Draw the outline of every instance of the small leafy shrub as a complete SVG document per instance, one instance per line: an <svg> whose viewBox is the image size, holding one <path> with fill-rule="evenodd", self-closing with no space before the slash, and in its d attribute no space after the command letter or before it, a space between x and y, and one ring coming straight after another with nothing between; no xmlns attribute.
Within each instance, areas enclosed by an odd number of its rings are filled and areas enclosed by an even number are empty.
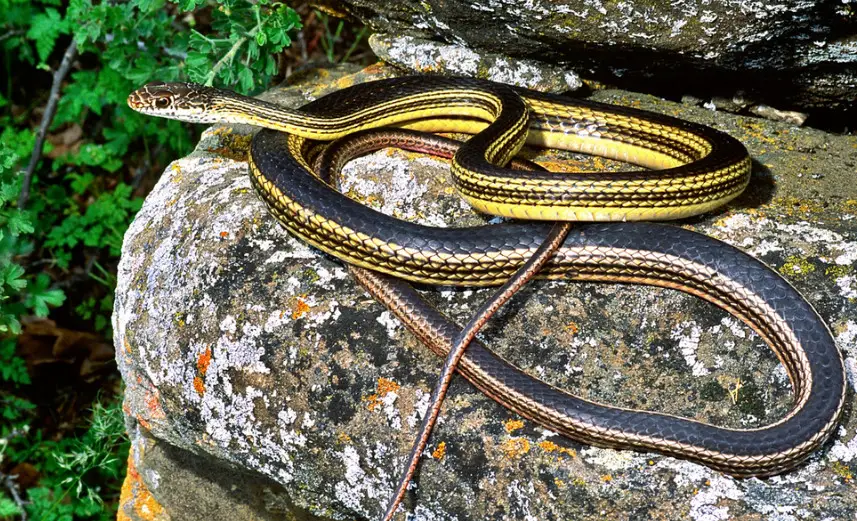
<svg viewBox="0 0 857 521"><path fill-rule="evenodd" d="M195 81L255 95L280 73L293 70L294 59L313 60L320 56L333 63L353 59L366 29L354 29L300 4L293 7L268 0L0 0L0 232L0 520L24 515L37 520L113 520L120 479L127 453L119 401L115 396L116 372L99 376L101 380L74 383L79 374L40 375L22 354L38 342L27 336L35 317L50 316L57 332L96 331L109 339L116 266L125 232L141 206L146 192L169 160L189 153L198 130L174 121L143 116L126 107L127 93L150 81ZM311 25L312 37L300 35L302 16ZM25 486L9 487L19 482L14 473L30 474ZM295 36L301 37L300 52L288 48ZM98 388L107 388L109 395L92 402ZM46 140L34 157L41 128Z"/></svg>
<svg viewBox="0 0 857 521"><path fill-rule="evenodd" d="M0 520L22 515L41 520L113 519L127 448L118 399L106 398L82 414L57 409L75 390L57 387L55 397L35 390L53 382L34 382L19 348L23 317L46 317L49 313L66 328L98 331L109 337L116 267L124 233L141 205L146 191L170 159L189 153L198 130L174 121L142 116L126 107L127 93L150 81L195 81L253 94L263 89L278 72L278 55L301 27L297 12L283 3L266 0L0 0L0 109L0 389ZM46 140L36 163L28 169L56 71L59 75L56 111L45 130ZM6 485L21 468L37 477L16 495ZM69 414L62 429L44 419L61 414ZM104 386L111 388L116 376L104 376Z"/></svg>

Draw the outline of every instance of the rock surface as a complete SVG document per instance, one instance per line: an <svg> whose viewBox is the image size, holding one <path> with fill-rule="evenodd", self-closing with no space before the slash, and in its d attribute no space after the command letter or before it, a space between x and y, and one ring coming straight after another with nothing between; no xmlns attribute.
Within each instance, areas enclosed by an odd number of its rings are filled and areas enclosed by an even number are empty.
<svg viewBox="0 0 857 521"><path fill-rule="evenodd" d="M117 357L126 385L125 409L133 447L120 517L131 519L378 519L394 486L441 363L350 278L340 263L289 236L268 213L250 185L244 155L249 129L208 129L195 153L169 166L125 237L113 318ZM456 377L406 507L418 520L521 519L779 519L845 519L857 509L857 424L852 405L857 375L857 158L857 139L665 102L652 97L612 90L596 92L596 100L648 109L715 126L745 142L756 162L750 190L725 210L681 224L735 245L762 259L789 279L823 315L847 359L850 404L832 442L796 471L768 479L737 480L695 464L657 455L594 448L559 437L504 409ZM733 427L750 427L774 421L788 410L791 388L776 358L747 327L710 305L673 291L631 286L536 282L524 290L493 320L482 336L494 350L543 379L601 402L678 414ZM348 168L348 194L387 213L433 225L485 222L455 195L444 161L386 150L355 161ZM355 75L320 73L298 85L270 92L267 97L292 107L350 83L390 75L391 69L374 66ZM489 292L427 288L427 297L456 319L465 321ZM602 169L617 166L601 159L570 155L571 167ZM548 168L562 168L558 154L540 157Z"/></svg>
<svg viewBox="0 0 857 521"><path fill-rule="evenodd" d="M740 89L766 103L827 108L840 104L853 104L857 97L857 4L851 0L815 2L799 0L724 1L690 0L676 2L577 0L531 0L524 2L501 0L406 0L398 3L375 0L326 0L331 8L350 13L378 32L397 36L432 39L469 48L469 53L497 53L516 58L530 59L575 70L588 77L638 90L663 91L680 86L679 95L691 93L731 95Z"/></svg>

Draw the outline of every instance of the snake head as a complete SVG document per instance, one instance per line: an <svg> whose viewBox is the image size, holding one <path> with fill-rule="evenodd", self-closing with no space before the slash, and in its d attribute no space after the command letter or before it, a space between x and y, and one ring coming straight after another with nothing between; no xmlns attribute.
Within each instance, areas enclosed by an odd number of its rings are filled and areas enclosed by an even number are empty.
<svg viewBox="0 0 857 521"><path fill-rule="evenodd" d="M171 83L155 82L146 85L130 94L127 101L130 108L144 114L151 115L195 123L216 123L221 120L212 109L216 109L219 104L223 93L217 89L193 83Z"/></svg>

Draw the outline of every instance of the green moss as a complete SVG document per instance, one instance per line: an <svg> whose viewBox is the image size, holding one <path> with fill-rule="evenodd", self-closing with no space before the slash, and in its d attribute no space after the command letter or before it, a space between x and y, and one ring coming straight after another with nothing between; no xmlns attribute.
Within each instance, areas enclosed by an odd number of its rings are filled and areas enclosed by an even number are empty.
<svg viewBox="0 0 857 521"><path fill-rule="evenodd" d="M185 312L176 312L174 315L174 323L178 325L180 327L184 327L186 324L187 313Z"/></svg>
<svg viewBox="0 0 857 521"><path fill-rule="evenodd" d="M804 279L811 273L815 271L816 267L806 259L796 256L788 256L785 263L779 269L780 273L792 279Z"/></svg>
<svg viewBox="0 0 857 521"><path fill-rule="evenodd" d="M712 381L705 384L700 391L700 396L703 400L713 402L721 401L727 397L727 391L719 383Z"/></svg>
<svg viewBox="0 0 857 521"><path fill-rule="evenodd" d="M316 271L312 268L307 268L302 272L303 278L311 284L313 284L319 280L320 280L320 277Z"/></svg>
<svg viewBox="0 0 857 521"><path fill-rule="evenodd" d="M766 412L760 391L756 385L752 383L748 383L743 385L740 389L736 403L739 410L743 413L748 415L752 415L758 418L765 418Z"/></svg>
<svg viewBox="0 0 857 521"><path fill-rule="evenodd" d="M853 475L849 466L839 461L834 461L831 465L833 472L841 477L847 481L853 480Z"/></svg>
<svg viewBox="0 0 857 521"><path fill-rule="evenodd" d="M825 268L825 275L835 279L843 277L851 274L854 270L853 266L849 265L832 265Z"/></svg>

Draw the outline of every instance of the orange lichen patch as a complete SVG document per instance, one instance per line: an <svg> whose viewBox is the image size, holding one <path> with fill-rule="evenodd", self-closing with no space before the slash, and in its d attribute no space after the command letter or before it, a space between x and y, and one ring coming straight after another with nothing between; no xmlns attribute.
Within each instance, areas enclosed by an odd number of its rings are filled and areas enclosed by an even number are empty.
<svg viewBox="0 0 857 521"><path fill-rule="evenodd" d="M303 296L297 298L292 308L292 319L296 320L300 318L307 312L311 309L309 305L302 299L306 297L306 295L301 295Z"/></svg>
<svg viewBox="0 0 857 521"><path fill-rule="evenodd" d="M377 392L362 399L367 402L367 409L373 411L376 407L382 403L382 399L390 392L395 392L401 387L397 383L391 380L383 378L379 378L377 384Z"/></svg>
<svg viewBox="0 0 857 521"><path fill-rule="evenodd" d="M197 368L201 376L205 376L211 361L212 357L212 352L209 346L205 351L198 356L197 363Z"/></svg>
<svg viewBox="0 0 857 521"><path fill-rule="evenodd" d="M601 481L607 483L611 482L613 478L612 477L611 475L604 475L600 477Z"/></svg>
<svg viewBox="0 0 857 521"><path fill-rule="evenodd" d="M199 395L202 396L205 392L205 385L201 377L198 376L193 379L193 384L194 388Z"/></svg>
<svg viewBox="0 0 857 521"><path fill-rule="evenodd" d="M229 232L227 231L221 231L219 235L221 237L219 238L225 239L229 237Z"/></svg>
<svg viewBox="0 0 857 521"><path fill-rule="evenodd" d="M133 519L148 521L159 521L169 519L163 508L152 495L142 480L135 466L133 459L129 454L128 463L128 470L121 489L119 509L117 515L117 521L129 521ZM132 512L136 517L131 517Z"/></svg>
<svg viewBox="0 0 857 521"><path fill-rule="evenodd" d="M564 328L569 334L574 335L578 333L579 331L579 326L574 322L569 322Z"/></svg>
<svg viewBox="0 0 857 521"><path fill-rule="evenodd" d="M148 413L148 418L155 419L162 419L166 416L160 404L159 395L156 391L146 393L145 402Z"/></svg>
<svg viewBox="0 0 857 521"><path fill-rule="evenodd" d="M437 447L432 453L432 458L439 460L445 456L446 452L446 442L440 442Z"/></svg>
<svg viewBox="0 0 857 521"><path fill-rule="evenodd" d="M530 448L530 444L529 441L523 438L511 438L502 443L501 450L503 451L507 458L518 458L529 452Z"/></svg>
<svg viewBox="0 0 857 521"><path fill-rule="evenodd" d="M524 422L521 420L515 420L511 419L504 422L504 427L507 433L511 433L524 427Z"/></svg>
<svg viewBox="0 0 857 521"><path fill-rule="evenodd" d="M368 76L384 74L384 73L388 72L387 66L381 61L379 61L366 67L360 72Z"/></svg>
<svg viewBox="0 0 857 521"><path fill-rule="evenodd" d="M128 355L132 354L132 349L130 344L127 339L127 337L123 337L122 341L125 351Z"/></svg>
<svg viewBox="0 0 857 521"><path fill-rule="evenodd" d="M559 446L556 443L546 440L538 444L545 452L552 453L556 452L556 453L568 455L570 457L575 458L577 455L575 450Z"/></svg>
<svg viewBox="0 0 857 521"><path fill-rule="evenodd" d="M349 443L352 441L351 437L347 434L343 432L342 432L337 435L337 441L341 443Z"/></svg>

